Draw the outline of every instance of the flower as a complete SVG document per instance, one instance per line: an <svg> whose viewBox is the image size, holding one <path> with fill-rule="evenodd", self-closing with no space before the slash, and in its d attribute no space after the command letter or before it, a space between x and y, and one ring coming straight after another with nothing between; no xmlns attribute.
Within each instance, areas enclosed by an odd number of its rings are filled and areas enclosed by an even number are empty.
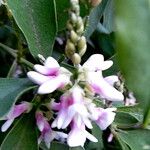
<svg viewBox="0 0 150 150"><path fill-rule="evenodd" d="M82 89L78 86L74 86L72 89L63 95L61 97L61 102L59 104L55 103L55 105L53 102L52 107L53 105L52 109L58 110L58 114L56 119L53 121L52 126L53 128L56 127L59 129L63 129L67 127L71 122L75 117L76 119L78 127L79 126L81 126L81 123L84 122L84 123L87 127L91 129L92 127L92 125L89 119L88 120L89 114L85 105L84 104L84 99L83 95L84 93Z"/></svg>
<svg viewBox="0 0 150 150"><path fill-rule="evenodd" d="M81 68L82 71L85 72L85 79L87 82L91 87L92 91L100 95L100 97L111 101L122 101L124 98L123 94L113 87L113 84L118 81L118 77L116 76L111 76L104 78L102 74L102 71L107 69L112 66L113 62L111 60L107 61L104 61L104 59L103 55L99 54L94 54L85 62Z"/></svg>
<svg viewBox="0 0 150 150"><path fill-rule="evenodd" d="M44 141L48 149L49 148L50 148L51 141L53 141L55 139L59 140L64 141L65 137L66 139L68 135L62 132L53 131L50 126L49 122L48 122L46 117L44 117L42 112L41 111L37 111L35 116L36 118L36 123L38 127L39 131L40 129L41 134L38 140L38 144L40 144L42 140Z"/></svg>
<svg viewBox="0 0 150 150"><path fill-rule="evenodd" d="M44 66L36 64L35 66L34 64L34 69L37 71L29 71L27 74L27 75L29 78L30 79L37 84L40 85L39 90L38 88L38 93L41 94L46 94L51 93L56 90L56 89L61 88L68 84L70 82L70 78L71 74L68 70L64 68L59 66L58 62L53 58L52 57L48 57L44 62Z"/></svg>
<svg viewBox="0 0 150 150"><path fill-rule="evenodd" d="M3 132L4 132L10 127L13 122L15 118L19 117L22 113L28 113L32 108L32 104L27 102L22 102L22 103L18 105L14 105L9 112L3 119L4 120L8 120L2 125L1 130Z"/></svg>
<svg viewBox="0 0 150 150"><path fill-rule="evenodd" d="M98 107L93 103L92 102L92 101L87 99L86 104L86 106L90 114L90 119L96 123L100 128L101 130L105 130L109 125L111 125L115 118L115 114L116 115L114 111L118 110L116 109L118 108L106 108L106 109Z"/></svg>
<svg viewBox="0 0 150 150"><path fill-rule="evenodd" d="M68 135L67 142L67 144L71 147L81 146L83 147L86 140L86 138L93 142L98 142L98 140L92 135L85 130L85 124L82 122L80 126L77 125L77 120L74 119L71 124L71 130Z"/></svg>

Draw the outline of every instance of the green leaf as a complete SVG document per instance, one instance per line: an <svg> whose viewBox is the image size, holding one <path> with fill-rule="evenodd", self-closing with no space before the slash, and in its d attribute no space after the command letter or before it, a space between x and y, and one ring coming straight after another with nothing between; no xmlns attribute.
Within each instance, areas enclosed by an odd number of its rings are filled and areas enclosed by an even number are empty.
<svg viewBox="0 0 150 150"><path fill-rule="evenodd" d="M86 150L82 147L70 147L69 150Z"/></svg>
<svg viewBox="0 0 150 150"><path fill-rule="evenodd" d="M69 150L69 147L67 145L57 142L52 142L50 150Z"/></svg>
<svg viewBox="0 0 150 150"><path fill-rule="evenodd" d="M125 0L118 0L120 1L116 1L116 18L117 32L116 37L117 45L118 57L121 69L125 78L127 82L128 87L135 93L135 95L142 105L145 111L145 119L148 118L147 115L148 109L150 109L150 81L149 83L150 75L150 60L149 56L150 52L149 50L150 46L150 30L149 26L150 20L150 10L148 0L129 0L123 1Z"/></svg>
<svg viewBox="0 0 150 150"><path fill-rule="evenodd" d="M58 30L59 31L60 31L66 28L66 23L69 17L68 12L70 6L70 2L67 0L55 0L56 6L57 16Z"/></svg>
<svg viewBox="0 0 150 150"><path fill-rule="evenodd" d="M33 84L27 79L12 79L0 78L0 118L4 116L10 109L12 106L14 104L21 94L22 94L26 91L33 88Z"/></svg>
<svg viewBox="0 0 150 150"><path fill-rule="evenodd" d="M20 119L17 123L8 134L4 140L2 144L0 149L3 150L38 150L37 138L35 124L34 115L32 114L28 114L26 115Z"/></svg>
<svg viewBox="0 0 150 150"><path fill-rule="evenodd" d="M118 133L120 137L131 149L132 150L149 150L150 148L150 137L149 139L150 134L150 130L139 129L139 130L124 131L123 133L123 131Z"/></svg>
<svg viewBox="0 0 150 150"><path fill-rule="evenodd" d="M38 54L40 54L46 57L51 55L52 53L54 43L55 39L56 31L56 23L54 1L52 0L7 0L9 9L11 9L13 15L18 25L24 34L27 40L29 46L30 52L31 52L33 56L37 57Z"/></svg>
<svg viewBox="0 0 150 150"><path fill-rule="evenodd" d="M116 115L114 122L119 128L128 128L132 127L138 123L138 120L133 116L128 113L122 112L117 112Z"/></svg>
<svg viewBox="0 0 150 150"><path fill-rule="evenodd" d="M91 10L89 17L87 28L85 30L85 37L88 39L90 37L97 27L98 23L99 23L104 11L107 4L108 0L104 0L100 3L101 4Z"/></svg>

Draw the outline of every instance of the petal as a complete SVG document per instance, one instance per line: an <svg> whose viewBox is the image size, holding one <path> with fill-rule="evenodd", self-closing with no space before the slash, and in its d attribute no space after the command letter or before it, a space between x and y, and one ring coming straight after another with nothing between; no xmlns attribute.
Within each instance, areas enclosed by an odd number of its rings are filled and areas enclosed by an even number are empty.
<svg viewBox="0 0 150 150"><path fill-rule="evenodd" d="M105 61L104 61L101 65L99 69L102 70L106 70L112 66L113 65L113 61L109 60Z"/></svg>
<svg viewBox="0 0 150 150"><path fill-rule="evenodd" d="M81 146L83 147L86 140L86 138L85 134L82 129L74 127L70 132L68 135L68 137L67 142L70 147L74 147Z"/></svg>
<svg viewBox="0 0 150 150"><path fill-rule="evenodd" d="M27 74L28 78L34 82L35 83L40 85L49 80L50 78L39 73L33 71L29 71Z"/></svg>
<svg viewBox="0 0 150 150"><path fill-rule="evenodd" d="M101 130L105 130L111 123L112 125L112 123L114 120L116 114L115 113L110 110L112 109L101 109L101 113L97 121L96 122L101 129Z"/></svg>
<svg viewBox="0 0 150 150"><path fill-rule="evenodd" d="M38 65L34 65L34 69L40 73L44 75L50 75L48 76L52 75L56 75L58 73L59 69L57 68L48 68L44 66L40 65L36 64Z"/></svg>
<svg viewBox="0 0 150 150"><path fill-rule="evenodd" d="M103 79L103 78L98 76L100 75L96 73L91 73L94 75L90 77L90 79L89 83L95 91L97 93L103 98L104 98L111 101L123 101L124 97L122 93L117 90Z"/></svg>
<svg viewBox="0 0 150 150"><path fill-rule="evenodd" d="M113 86L115 82L118 82L119 81L118 76L112 75L113 76L108 76L104 78L106 82L107 82L111 85Z"/></svg>
<svg viewBox="0 0 150 150"><path fill-rule="evenodd" d="M87 118L83 117L82 119L87 128L92 129L93 127L91 121Z"/></svg>
<svg viewBox="0 0 150 150"><path fill-rule="evenodd" d="M75 103L80 102L84 101L83 100L83 91L80 87L76 86L74 88L73 86L72 92L72 96L73 100Z"/></svg>
<svg viewBox="0 0 150 150"><path fill-rule="evenodd" d="M103 55L99 54L95 54L91 56L90 57L83 65L83 69L84 68L88 70L93 71L99 70L100 66L104 61L104 59Z"/></svg>
<svg viewBox="0 0 150 150"><path fill-rule="evenodd" d="M68 83L69 83L69 78L64 75L60 75L56 77L55 77L51 79L50 79L40 86L38 90L38 94L46 94L51 93L57 89L63 86Z"/></svg>
<svg viewBox="0 0 150 150"><path fill-rule="evenodd" d="M10 119L8 120L2 125L1 130L3 132L7 131L7 130L11 125L13 123L14 119Z"/></svg>
<svg viewBox="0 0 150 150"><path fill-rule="evenodd" d="M85 130L85 134L88 139L93 142L98 142L98 140L91 134Z"/></svg>
<svg viewBox="0 0 150 150"><path fill-rule="evenodd" d="M48 57L45 62L45 66L48 68L59 68L60 67L57 61L52 57Z"/></svg>

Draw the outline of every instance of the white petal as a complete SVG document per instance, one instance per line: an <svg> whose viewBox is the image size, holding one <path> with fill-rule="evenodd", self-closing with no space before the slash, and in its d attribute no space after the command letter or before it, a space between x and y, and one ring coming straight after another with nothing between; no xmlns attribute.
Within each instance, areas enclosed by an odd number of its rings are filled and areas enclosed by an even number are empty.
<svg viewBox="0 0 150 150"><path fill-rule="evenodd" d="M38 92L40 94L46 94L51 93L57 89L60 88L64 87L65 85L69 83L69 78L67 76L63 75L58 75L60 76L57 76L49 80L43 84L39 87Z"/></svg>
<svg viewBox="0 0 150 150"><path fill-rule="evenodd" d="M98 141L93 135L89 133L85 130L85 134L88 139L93 142L98 142Z"/></svg>
<svg viewBox="0 0 150 150"><path fill-rule="evenodd" d="M76 104L78 102L82 102L83 100L83 91L80 87L76 86L74 88L73 86L72 93L73 100Z"/></svg>
<svg viewBox="0 0 150 150"><path fill-rule="evenodd" d="M83 129L74 129L72 130L71 130L68 136L67 142L70 147L74 147L81 146L83 147L86 140L86 137L83 131L81 130Z"/></svg>
<svg viewBox="0 0 150 150"><path fill-rule="evenodd" d="M104 61L102 65L101 63L100 70L106 70L112 66L113 65L113 61L109 60L105 61Z"/></svg>
<svg viewBox="0 0 150 150"><path fill-rule="evenodd" d="M117 90L103 79L103 78L98 76L100 75L96 73L92 73L93 75L94 76L90 77L90 81L89 81L91 85L95 91L97 93L103 98L104 98L111 101L123 101L124 97L122 93Z"/></svg>
<svg viewBox="0 0 150 150"><path fill-rule="evenodd" d="M115 82L118 82L119 81L118 76L112 75L113 76L108 76L104 78L105 80L106 81L111 85L113 86Z"/></svg>
<svg viewBox="0 0 150 150"><path fill-rule="evenodd" d="M57 61L52 57L48 57L45 62L45 66L48 68L59 68L60 67Z"/></svg>
<svg viewBox="0 0 150 150"><path fill-rule="evenodd" d="M40 65L36 64L38 65L34 65L34 69L40 73L44 75L50 75L48 76L53 75L54 75L58 73L59 69L57 68L48 68L44 66Z"/></svg>
<svg viewBox="0 0 150 150"><path fill-rule="evenodd" d="M99 70L100 65L104 62L104 58L103 55L99 54L95 54L93 55L83 64L83 68L86 68L87 70L94 71Z"/></svg>
<svg viewBox="0 0 150 150"><path fill-rule="evenodd" d="M50 78L39 73L33 71L29 71L27 74L28 78L34 82L35 83L40 85L49 80Z"/></svg>
<svg viewBox="0 0 150 150"><path fill-rule="evenodd" d="M3 132L7 131L7 130L11 125L13 123L14 119L10 119L8 120L2 125L1 130Z"/></svg>
<svg viewBox="0 0 150 150"><path fill-rule="evenodd" d="M83 117L83 121L87 128L92 129L93 127L91 121L87 118Z"/></svg>

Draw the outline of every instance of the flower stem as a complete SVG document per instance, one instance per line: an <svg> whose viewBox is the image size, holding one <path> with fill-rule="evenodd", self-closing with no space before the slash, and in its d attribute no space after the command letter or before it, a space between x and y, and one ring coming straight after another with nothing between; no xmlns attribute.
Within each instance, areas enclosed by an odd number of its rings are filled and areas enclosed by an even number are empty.
<svg viewBox="0 0 150 150"><path fill-rule="evenodd" d="M143 127L146 128L149 126L150 122L150 108L147 112L147 113L144 118Z"/></svg>
<svg viewBox="0 0 150 150"><path fill-rule="evenodd" d="M15 58L17 58L17 54L16 54L15 50L1 43L0 44L1 49L2 48L12 56ZM30 62L23 58L20 58L20 62L27 65L28 67L33 68L34 65Z"/></svg>

